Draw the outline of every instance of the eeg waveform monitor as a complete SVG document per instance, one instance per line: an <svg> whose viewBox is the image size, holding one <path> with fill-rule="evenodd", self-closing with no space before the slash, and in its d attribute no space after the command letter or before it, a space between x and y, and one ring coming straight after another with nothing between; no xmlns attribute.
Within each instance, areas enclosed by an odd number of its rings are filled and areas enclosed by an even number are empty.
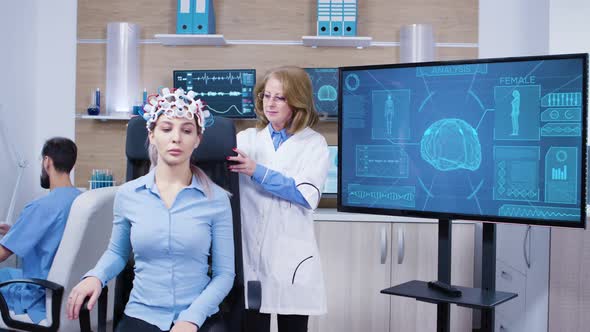
<svg viewBox="0 0 590 332"><path fill-rule="evenodd" d="M308 74L312 83L314 103L317 111L321 115L328 117L338 117L338 87L339 77L338 68L303 68Z"/></svg>
<svg viewBox="0 0 590 332"><path fill-rule="evenodd" d="M256 81L256 71L253 69L238 69L234 70L177 70L173 72L173 80L174 88L181 88L186 91L191 90L196 93L196 97L204 101L208 110L215 116L220 116L234 118L255 118L253 92Z"/></svg>
<svg viewBox="0 0 590 332"><path fill-rule="evenodd" d="M338 210L348 212L359 212L448 219L463 219L584 228L586 216L588 54L563 55L369 66L340 68L339 161Z"/></svg>

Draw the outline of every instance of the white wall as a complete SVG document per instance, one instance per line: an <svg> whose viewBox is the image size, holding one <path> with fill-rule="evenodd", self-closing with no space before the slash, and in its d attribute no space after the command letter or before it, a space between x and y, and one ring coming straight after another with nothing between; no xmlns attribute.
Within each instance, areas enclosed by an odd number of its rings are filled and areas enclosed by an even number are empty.
<svg viewBox="0 0 590 332"><path fill-rule="evenodd" d="M479 0L479 57L483 58L548 54L549 49L548 39L549 35L549 0Z"/></svg>
<svg viewBox="0 0 590 332"><path fill-rule="evenodd" d="M17 199L15 212L16 216L26 203L44 193L39 184L40 162L39 154L43 143L47 138L58 135L74 138L76 42L77 0L48 1L38 0L21 0L19 1L2 1L0 8L0 42L3 46L0 55L0 101L2 107L1 121L7 132L10 141L23 155L29 164L24 173ZM7 143L0 138L0 199L0 221L5 218L15 179L17 169L7 151Z"/></svg>
<svg viewBox="0 0 590 332"><path fill-rule="evenodd" d="M549 48L552 53L567 53L590 52L590 40L589 36L590 30L590 1L586 0L550 0L550 33Z"/></svg>

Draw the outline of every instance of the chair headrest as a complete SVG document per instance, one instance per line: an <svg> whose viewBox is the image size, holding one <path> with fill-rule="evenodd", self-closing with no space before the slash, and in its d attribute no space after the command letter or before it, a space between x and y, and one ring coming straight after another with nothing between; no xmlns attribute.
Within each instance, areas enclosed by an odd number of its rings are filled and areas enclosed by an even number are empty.
<svg viewBox="0 0 590 332"><path fill-rule="evenodd" d="M232 150L236 145L236 134L234 125L232 120L220 117L212 117L213 121L212 125L207 127L198 148L194 150L191 159L192 163L225 161L227 156L236 154ZM126 156L129 161L149 161L146 122L142 117L134 117L128 122L126 144Z"/></svg>

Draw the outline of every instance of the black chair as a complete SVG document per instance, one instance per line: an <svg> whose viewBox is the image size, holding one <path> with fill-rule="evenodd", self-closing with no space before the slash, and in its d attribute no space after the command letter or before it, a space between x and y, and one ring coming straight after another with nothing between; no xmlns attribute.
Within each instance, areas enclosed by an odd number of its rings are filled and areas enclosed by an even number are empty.
<svg viewBox="0 0 590 332"><path fill-rule="evenodd" d="M217 315L215 324L206 323L202 331L241 331L243 327L244 293L241 240L241 227L239 193L239 179L238 174L229 171L226 157L235 154L232 149L236 146L236 132L232 120L216 116L212 125L205 130L201 144L193 153L191 157L191 163L199 167L218 185L232 193L231 202L233 221L235 256L235 271L236 275L232 289L220 306L220 310ZM127 181L132 180L149 172L150 163L148 155L146 121L140 117L134 117L129 122L127 130L126 146L127 166ZM115 327L121 318L132 287L133 275L133 262L132 255L125 269L117 278L115 290L114 317L114 325ZM204 328L209 325L209 329Z"/></svg>

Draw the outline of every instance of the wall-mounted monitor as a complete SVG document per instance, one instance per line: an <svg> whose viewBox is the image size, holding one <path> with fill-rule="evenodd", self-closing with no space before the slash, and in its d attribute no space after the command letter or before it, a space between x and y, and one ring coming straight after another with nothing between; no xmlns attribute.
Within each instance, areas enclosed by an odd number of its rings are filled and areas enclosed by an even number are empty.
<svg viewBox="0 0 590 332"><path fill-rule="evenodd" d="M305 68L305 70L308 74L312 83L314 103L316 109L322 116L331 117L338 117L338 87L339 77L338 68Z"/></svg>
<svg viewBox="0 0 590 332"><path fill-rule="evenodd" d="M327 176L323 192L323 197L332 198L336 197L338 186L337 188L338 182L337 184L338 178L338 146L329 145L328 147L329 151L330 165Z"/></svg>
<svg viewBox="0 0 590 332"><path fill-rule="evenodd" d="M340 68L341 87L340 91L339 140L340 148L338 206L339 211L372 213L448 219L464 219L574 227L585 227L586 211L587 152L586 147L587 128L588 54L565 55L386 65Z"/></svg>
<svg viewBox="0 0 590 332"><path fill-rule="evenodd" d="M256 71L253 69L237 69L233 70L175 70L173 73L173 82L174 88L181 88L185 90L191 90L196 93L196 97L204 101L208 110L215 116L220 116L234 118L255 118L253 92L256 81Z"/></svg>

